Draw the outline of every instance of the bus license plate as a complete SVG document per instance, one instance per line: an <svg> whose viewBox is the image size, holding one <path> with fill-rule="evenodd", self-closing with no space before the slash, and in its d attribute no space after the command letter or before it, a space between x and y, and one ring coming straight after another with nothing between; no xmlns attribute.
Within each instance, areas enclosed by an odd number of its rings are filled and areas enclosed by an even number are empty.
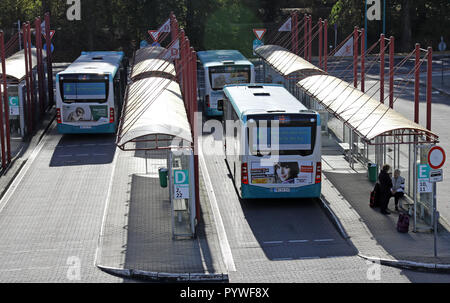
<svg viewBox="0 0 450 303"><path fill-rule="evenodd" d="M290 188L274 188L274 190L273 188L274 192L279 193L285 193L290 192Z"/></svg>
<svg viewBox="0 0 450 303"><path fill-rule="evenodd" d="M91 126L80 126L80 129L90 129L93 127Z"/></svg>

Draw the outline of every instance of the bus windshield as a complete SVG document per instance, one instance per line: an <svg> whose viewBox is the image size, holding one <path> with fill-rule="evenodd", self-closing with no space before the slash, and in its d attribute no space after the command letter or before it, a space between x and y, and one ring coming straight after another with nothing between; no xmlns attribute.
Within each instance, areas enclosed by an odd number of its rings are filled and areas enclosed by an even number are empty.
<svg viewBox="0 0 450 303"><path fill-rule="evenodd" d="M253 116L249 117L249 142L249 149L251 154L257 156L261 156L270 154L274 151L278 151L280 155L298 155L305 156L310 155L314 152L317 121L316 115L278 115L266 116Z"/></svg>
<svg viewBox="0 0 450 303"><path fill-rule="evenodd" d="M85 77L81 76L76 79L65 77L61 82L61 91L62 99L64 103L89 103L93 102L98 103L106 103L108 96L108 81L107 77L103 76L99 79L98 77Z"/></svg>
<svg viewBox="0 0 450 303"><path fill-rule="evenodd" d="M209 76L212 90L221 90L224 86L228 84L249 83L250 81L250 66L243 66L234 65L230 66L226 66L212 67L209 70Z"/></svg>

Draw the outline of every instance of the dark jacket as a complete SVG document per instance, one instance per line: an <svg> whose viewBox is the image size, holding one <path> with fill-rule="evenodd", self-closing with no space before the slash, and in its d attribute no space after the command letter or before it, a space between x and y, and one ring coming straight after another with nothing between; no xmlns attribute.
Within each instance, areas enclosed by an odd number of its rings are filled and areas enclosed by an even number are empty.
<svg viewBox="0 0 450 303"><path fill-rule="evenodd" d="M391 196L391 188L393 187L392 180L387 172L383 171L381 171L378 177L378 178L380 185L380 191L379 189L380 195L380 201L381 203L385 202L384 203L388 202Z"/></svg>

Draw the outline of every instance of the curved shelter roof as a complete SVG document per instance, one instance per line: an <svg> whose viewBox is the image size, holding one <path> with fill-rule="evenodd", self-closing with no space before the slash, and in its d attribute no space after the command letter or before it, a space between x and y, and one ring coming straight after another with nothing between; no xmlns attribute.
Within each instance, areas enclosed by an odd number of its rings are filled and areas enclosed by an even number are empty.
<svg viewBox="0 0 450 303"><path fill-rule="evenodd" d="M20 82L25 79L26 72L25 69L25 61L24 50L22 50L7 58L5 64L6 62L6 76L9 78ZM32 48L31 53L33 69L37 66L37 61L36 48ZM1 63L0 65L0 74L3 74ZM45 51L43 51L43 57L46 57Z"/></svg>
<svg viewBox="0 0 450 303"><path fill-rule="evenodd" d="M193 142L191 134L191 129L188 120L179 85L174 81L159 77L151 77L136 81L129 85L120 124L117 141L117 145L124 150L135 150L139 148L128 148L128 143L135 142L153 142L154 145L144 149L154 149L170 146L172 140L177 138L189 142Z"/></svg>
<svg viewBox="0 0 450 303"><path fill-rule="evenodd" d="M325 72L309 62L305 60L299 56L280 46L274 45L265 45L259 47L255 49L255 53L263 59L263 60L284 77L287 77L293 74L300 79L311 75L320 74L325 74Z"/></svg>
<svg viewBox="0 0 450 303"><path fill-rule="evenodd" d="M165 55L166 49L162 47L147 47L137 50L134 59L134 64L131 73L131 78L133 81L136 80L151 76L158 76L171 79L175 79L176 75L175 67L173 63L168 59L164 59Z"/></svg>
<svg viewBox="0 0 450 303"><path fill-rule="evenodd" d="M369 142L378 136L396 133L401 133L405 135L423 135L432 141L437 142L438 136L420 125L415 123L389 107L359 90L355 88L350 84L338 78L327 75L314 75L298 82L297 85L303 89L307 94L311 96L329 111L347 124L365 140Z"/></svg>

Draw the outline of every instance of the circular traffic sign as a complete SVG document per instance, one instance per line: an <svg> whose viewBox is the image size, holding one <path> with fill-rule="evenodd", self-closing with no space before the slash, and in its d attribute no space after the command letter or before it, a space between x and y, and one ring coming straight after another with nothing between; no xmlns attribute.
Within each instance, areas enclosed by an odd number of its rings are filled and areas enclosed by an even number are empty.
<svg viewBox="0 0 450 303"><path fill-rule="evenodd" d="M438 169L442 167L445 162L446 158L445 152L442 148L438 146L433 146L430 150L428 154L428 163L432 169Z"/></svg>

